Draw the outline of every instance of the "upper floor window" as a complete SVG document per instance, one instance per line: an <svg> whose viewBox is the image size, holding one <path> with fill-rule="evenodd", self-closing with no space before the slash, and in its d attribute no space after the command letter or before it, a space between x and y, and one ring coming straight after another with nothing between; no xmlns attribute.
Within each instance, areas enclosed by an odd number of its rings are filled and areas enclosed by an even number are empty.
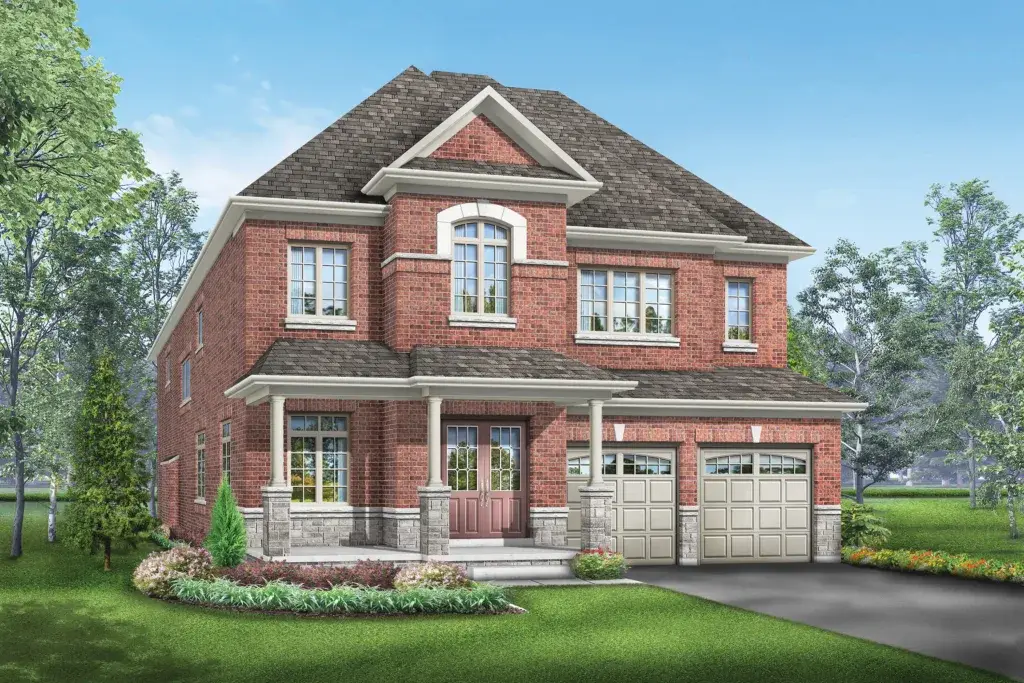
<svg viewBox="0 0 1024 683"><path fill-rule="evenodd" d="M347 317L349 307L348 288L349 250L343 247L292 245L290 249L290 301L289 314L295 316L332 316Z"/></svg>
<svg viewBox="0 0 1024 683"><path fill-rule="evenodd" d="M197 312L197 317L196 321L197 325L197 350L204 345L204 317L203 310L199 309Z"/></svg>
<svg viewBox="0 0 1024 683"><path fill-rule="evenodd" d="M181 383L181 394L183 403L191 399L191 359L186 359L182 362Z"/></svg>
<svg viewBox="0 0 1024 683"><path fill-rule="evenodd" d="M744 280L728 280L727 285L727 340L751 341L751 282Z"/></svg>
<svg viewBox="0 0 1024 683"><path fill-rule="evenodd" d="M481 222L471 222L453 226L453 312L458 313L473 313L507 315L509 311L509 229L496 224Z"/></svg>
<svg viewBox="0 0 1024 683"><path fill-rule="evenodd" d="M582 332L601 332L670 335L672 330L672 309L673 305L672 278L671 273L623 270L581 269L579 280L580 321L578 329Z"/></svg>

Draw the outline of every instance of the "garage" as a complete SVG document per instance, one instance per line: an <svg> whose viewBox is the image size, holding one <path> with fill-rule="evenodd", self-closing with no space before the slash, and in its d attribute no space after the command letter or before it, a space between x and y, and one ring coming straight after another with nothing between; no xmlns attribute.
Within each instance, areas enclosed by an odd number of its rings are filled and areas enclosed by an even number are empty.
<svg viewBox="0 0 1024 683"><path fill-rule="evenodd" d="M614 485L613 512L613 549L622 552L631 565L675 564L676 554L675 530L676 522L676 453L674 449L640 448L621 447L603 452L603 477L606 484ZM567 465L568 505L568 541L571 546L580 547L580 504L579 487L587 484L590 474L590 458L587 448L569 449Z"/></svg>
<svg viewBox="0 0 1024 683"><path fill-rule="evenodd" d="M810 562L811 534L811 502L810 453L807 449L744 448L706 448L701 450L699 499L700 509L700 563L781 562Z"/></svg>

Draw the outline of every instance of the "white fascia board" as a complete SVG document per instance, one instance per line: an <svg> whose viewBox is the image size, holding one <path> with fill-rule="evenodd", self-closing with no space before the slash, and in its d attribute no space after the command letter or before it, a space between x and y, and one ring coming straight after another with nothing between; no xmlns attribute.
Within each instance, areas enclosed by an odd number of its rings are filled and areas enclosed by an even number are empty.
<svg viewBox="0 0 1024 683"><path fill-rule="evenodd" d="M191 268L183 286L147 355L147 360L154 362L228 240L235 235L246 219L283 220L337 224L382 226L389 209L388 205L378 205L362 203L233 196L228 198L218 219L208 236Z"/></svg>
<svg viewBox="0 0 1024 683"><path fill-rule="evenodd" d="M566 206L572 206L598 191L603 186L599 181L552 178L538 178L446 171L384 167L380 169L362 189L365 194L381 196L389 200L398 190L433 194L463 190L476 191L472 196L491 196L498 198L497 193L514 196L518 195L545 196L565 202Z"/></svg>
<svg viewBox="0 0 1024 683"><path fill-rule="evenodd" d="M414 158L427 157L466 126L478 115L484 115L496 125L535 159L544 165L560 169L585 181L596 181L587 171L503 97L491 86L487 86L389 165L390 168L400 168ZM363 192L371 195L364 186Z"/></svg>
<svg viewBox="0 0 1024 683"><path fill-rule="evenodd" d="M687 233L668 231L654 231L584 226L567 226L567 243L569 247L627 249L712 254L717 259L784 263L811 255L816 252L814 247L781 245L772 245L749 243L744 235L718 235Z"/></svg>
<svg viewBox="0 0 1024 683"><path fill-rule="evenodd" d="M868 409L868 403L851 402L845 403L835 402L778 401L736 400L657 399L631 398L612 398L604 404L604 415L724 417L814 417L839 419L844 413L859 412ZM587 414L586 406L573 406L567 411L573 414Z"/></svg>

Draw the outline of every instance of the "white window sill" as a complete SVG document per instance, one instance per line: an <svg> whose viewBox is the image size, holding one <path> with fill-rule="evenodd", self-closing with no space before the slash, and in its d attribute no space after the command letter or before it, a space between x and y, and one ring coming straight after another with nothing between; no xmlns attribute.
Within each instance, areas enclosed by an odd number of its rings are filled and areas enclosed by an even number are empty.
<svg viewBox="0 0 1024 683"><path fill-rule="evenodd" d="M470 314L460 313L460 314L449 314L449 325L453 327L473 327L507 329L516 329L518 319L504 315L482 314Z"/></svg>
<svg viewBox="0 0 1024 683"><path fill-rule="evenodd" d="M284 324L286 329L315 329L345 331L354 331L357 326L357 321L346 317L316 316L289 316L285 318Z"/></svg>
<svg viewBox="0 0 1024 683"><path fill-rule="evenodd" d="M758 349L758 345L755 343L747 341L733 340L728 340L723 343L722 349L725 353L757 353Z"/></svg>
<svg viewBox="0 0 1024 683"><path fill-rule="evenodd" d="M202 505L206 505L206 500L203 498L196 498L195 500L194 498L194 503Z"/></svg>
<svg viewBox="0 0 1024 683"><path fill-rule="evenodd" d="M183 407L191 402L191 397L184 399L180 404L179 407Z"/></svg>
<svg viewBox="0 0 1024 683"><path fill-rule="evenodd" d="M631 346L680 347L682 341L677 337L661 334L621 333L608 332L578 332L575 336L576 344L593 345Z"/></svg>
<svg viewBox="0 0 1024 683"><path fill-rule="evenodd" d="M354 510L353 506L347 503L290 503L290 510L293 512L346 512Z"/></svg>

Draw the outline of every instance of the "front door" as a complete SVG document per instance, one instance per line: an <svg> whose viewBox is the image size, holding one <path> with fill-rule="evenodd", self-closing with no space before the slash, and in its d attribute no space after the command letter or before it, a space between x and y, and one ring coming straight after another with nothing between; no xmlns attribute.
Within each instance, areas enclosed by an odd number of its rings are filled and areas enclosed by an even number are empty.
<svg viewBox="0 0 1024 683"><path fill-rule="evenodd" d="M452 488L450 512L450 532L452 538L488 538L521 537L525 535L525 497L527 487L525 461L525 429L522 423L461 421L451 420L444 423L443 433L446 440L447 466L444 473L445 483Z"/></svg>

